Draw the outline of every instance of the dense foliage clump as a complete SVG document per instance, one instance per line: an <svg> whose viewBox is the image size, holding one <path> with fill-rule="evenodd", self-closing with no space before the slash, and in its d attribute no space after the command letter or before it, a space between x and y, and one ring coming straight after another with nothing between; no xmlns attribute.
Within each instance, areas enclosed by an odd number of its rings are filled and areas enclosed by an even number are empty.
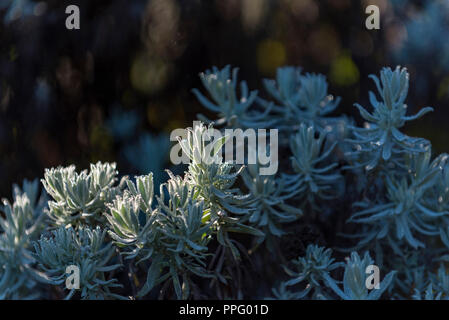
<svg viewBox="0 0 449 320"><path fill-rule="evenodd" d="M433 108L425 107L413 116L408 115L406 101L410 77L404 68L382 68L379 77L371 75L379 95L369 92L370 109L354 104L365 122L357 126L350 117L338 114L339 99L329 94L327 81L323 75L301 73L301 68L287 67L279 69L275 80L264 80L267 96L249 90L246 82L237 82L237 70L228 66L220 70L216 67L200 75L207 94L195 89L194 94L205 107L219 116L218 121L199 116L205 122L188 129L184 137L179 138L180 148L190 161L184 175L176 175L167 170L168 181L155 181L153 172L131 178L125 176L120 179L115 164L97 162L88 170L78 171L72 166L45 169L41 190L37 180L14 187L12 203L4 199L0 221L0 299L62 298L101 299L143 298L208 299L274 298L287 299L445 299L449 297L449 282L445 264L449 259L449 175L447 154L433 156L430 142L422 138L409 137L401 131L406 122L418 119ZM260 164L239 165L224 161L221 150L229 137L212 140L211 148L203 139L214 127L223 131L228 128L279 129L279 172L274 175L260 175ZM80 289L65 289L68 266L77 266L80 271ZM366 285L369 270L380 269L380 281L372 287Z"/></svg>

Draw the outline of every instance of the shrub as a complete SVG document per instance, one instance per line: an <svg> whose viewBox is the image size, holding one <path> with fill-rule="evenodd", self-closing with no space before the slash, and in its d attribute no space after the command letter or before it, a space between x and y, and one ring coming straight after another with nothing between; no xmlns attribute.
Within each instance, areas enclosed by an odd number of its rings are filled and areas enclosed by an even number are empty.
<svg viewBox="0 0 449 320"><path fill-rule="evenodd" d="M218 115L218 121L199 116L204 122L189 129L178 143L191 162L183 176L167 171L168 181L154 184L152 171L133 178L120 178L115 163L97 163L80 172L73 166L46 169L41 182L48 195L39 191L38 182L25 181L22 188L14 186L13 201L4 200L0 220L0 299L20 299L45 297L95 299L147 298L206 299L276 298L281 299L448 299L449 282L445 264L449 259L449 175L447 154L432 156L431 143L425 139L409 137L400 131L406 122L417 119L433 109L427 107L408 117L406 101L410 78L405 68L382 68L379 77L371 75L380 98L369 92L372 111L355 104L365 123L358 127L350 116L334 114L341 100L328 94L328 85L323 75L301 73L301 68L285 67L278 69L276 79L263 81L271 99L264 98L255 90L250 91L246 83L237 81L237 70L227 66L222 69L214 68L199 75L212 101L197 90L193 91L201 104ZM260 164L239 165L223 160L221 150L228 140L227 135L206 145L204 137L212 137L212 127L222 130L229 128L279 128L280 172L275 175L260 175ZM65 289L66 269L70 264L80 268L80 291ZM383 280L373 289L366 288L365 281L372 264L380 268ZM159 171L162 162L154 161Z"/></svg>

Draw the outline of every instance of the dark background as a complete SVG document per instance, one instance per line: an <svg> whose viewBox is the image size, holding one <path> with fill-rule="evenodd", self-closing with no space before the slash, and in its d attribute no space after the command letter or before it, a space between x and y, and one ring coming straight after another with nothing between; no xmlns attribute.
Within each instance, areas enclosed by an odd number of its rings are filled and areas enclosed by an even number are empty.
<svg viewBox="0 0 449 320"><path fill-rule="evenodd" d="M431 139L435 152L448 152L449 52L449 7L440 1L260 0L165 0L64 1L0 0L0 197L9 197L12 183L43 176L44 168L74 163L80 169L95 161L116 161L121 174L134 174L169 167L166 137L161 135L174 129L191 125L199 111L208 115L191 93L192 88L202 88L198 73L213 66L222 67L229 64L240 68L239 78L247 80L251 89L258 89L260 95L266 96L262 84L262 78L273 78L277 67L285 65L302 66L305 71L323 73L328 77L330 93L343 97L337 113L348 113L361 123L353 104L358 102L370 109L367 91L376 89L367 75L379 72L382 66L406 65L412 75L408 102L410 115L425 106L433 106L436 111L403 128L407 134ZM365 29L365 6L376 3L381 9L381 30ZM70 4L78 5L81 12L81 30L65 29L65 7Z"/></svg>

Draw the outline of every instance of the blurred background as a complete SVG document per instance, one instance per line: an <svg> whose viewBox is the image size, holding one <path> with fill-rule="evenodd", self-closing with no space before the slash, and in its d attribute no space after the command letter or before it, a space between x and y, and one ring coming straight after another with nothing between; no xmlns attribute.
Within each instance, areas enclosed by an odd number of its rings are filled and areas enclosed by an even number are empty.
<svg viewBox="0 0 449 320"><path fill-rule="evenodd" d="M163 169L171 167L167 157L171 146L168 136L172 129L188 127L200 112L209 115L194 98L191 88L202 88L197 74L213 66L222 67L228 64L240 68L239 79L246 79L251 89L258 89L261 96L266 96L262 84L262 78L274 78L277 67L287 65L301 66L304 71L322 73L328 77L330 93L343 97L337 113L346 113L361 122L352 103L358 102L369 108L368 91L376 89L367 75L379 72L383 66L406 65L411 75L411 85L408 100L410 114L425 106L433 106L436 111L405 127L406 134L431 139L435 153L449 151L448 109L449 95L449 1L365 0L360 1L342 0L75 0L0 0L0 197L10 196L12 182L43 176L44 168L75 163L80 170L99 160L117 162L120 173L133 175L155 171L156 180L165 180ZM81 30L65 29L65 7L71 4L79 5L81 15ZM381 30L367 30L365 26L365 7L371 4L379 6L381 14Z"/></svg>

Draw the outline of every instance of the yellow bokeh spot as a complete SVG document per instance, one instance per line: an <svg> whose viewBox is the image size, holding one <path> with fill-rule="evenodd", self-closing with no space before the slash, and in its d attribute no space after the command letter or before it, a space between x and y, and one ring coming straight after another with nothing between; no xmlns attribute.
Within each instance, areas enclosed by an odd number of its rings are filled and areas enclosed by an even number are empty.
<svg viewBox="0 0 449 320"><path fill-rule="evenodd" d="M161 129L162 122L158 112L158 108L163 108L162 106L158 105L149 105L147 108L147 119L149 123L152 127L157 129Z"/></svg>
<svg viewBox="0 0 449 320"><path fill-rule="evenodd" d="M168 82L171 66L158 57L150 55L146 53L142 53L136 57L132 63L130 74L131 82L134 88L145 94L153 94L163 89Z"/></svg>
<svg viewBox="0 0 449 320"><path fill-rule="evenodd" d="M277 68L284 65L286 61L286 51L284 46L281 42L274 40L270 39L266 39L259 43L257 50L257 65L260 72L266 76L270 76L274 75Z"/></svg>
<svg viewBox="0 0 449 320"><path fill-rule="evenodd" d="M18 54L17 50L15 46L11 46L10 50L9 51L9 60L13 62L14 61L18 58Z"/></svg>
<svg viewBox="0 0 449 320"><path fill-rule="evenodd" d="M437 95L438 99L443 99L443 98L448 96L449 94L449 77L445 77L439 85Z"/></svg>
<svg viewBox="0 0 449 320"><path fill-rule="evenodd" d="M109 159L113 159L112 151L113 143L113 139L106 128L102 125L98 125L94 127L90 133L90 143L92 148L92 152L90 156L91 162L95 162L101 160Z"/></svg>
<svg viewBox="0 0 449 320"><path fill-rule="evenodd" d="M339 86L350 86L358 82L360 74L358 68L354 62L348 54L343 54L334 59L331 65L330 76L330 80L335 84Z"/></svg>

